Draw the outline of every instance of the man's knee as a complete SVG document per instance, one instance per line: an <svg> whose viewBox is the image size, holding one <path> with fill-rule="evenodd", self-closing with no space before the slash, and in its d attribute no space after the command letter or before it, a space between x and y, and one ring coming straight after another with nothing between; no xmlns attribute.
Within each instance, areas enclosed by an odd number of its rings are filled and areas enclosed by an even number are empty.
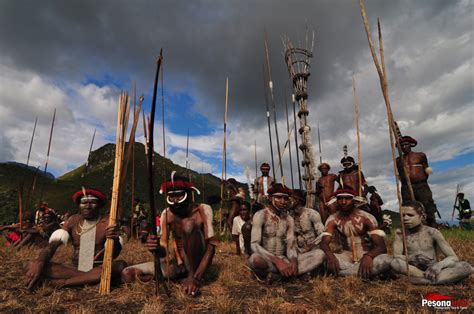
<svg viewBox="0 0 474 314"><path fill-rule="evenodd" d="M126 283L130 283L136 280L138 273L137 269L133 268L134 267L124 268L121 274L121 276L122 282Z"/></svg>
<svg viewBox="0 0 474 314"><path fill-rule="evenodd" d="M258 254L256 253L255 253L250 256L249 261L250 266L253 268L264 270L268 268L268 264L266 260Z"/></svg>

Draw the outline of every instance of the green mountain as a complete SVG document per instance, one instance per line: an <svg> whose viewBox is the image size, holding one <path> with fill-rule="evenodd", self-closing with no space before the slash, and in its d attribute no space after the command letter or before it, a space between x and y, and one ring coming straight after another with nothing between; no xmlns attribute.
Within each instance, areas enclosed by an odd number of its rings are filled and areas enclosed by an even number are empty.
<svg viewBox="0 0 474 314"><path fill-rule="evenodd" d="M48 205L59 213L69 212L73 213L78 209L70 197L83 186L87 188L96 188L104 192L110 201L113 179L115 148L115 144L107 144L91 153L86 173L84 173L85 164L55 179L38 172L35 176L35 170L25 169L24 165L13 163L0 163L0 224L5 224L17 221L18 209L18 193L20 185L24 181L24 205L27 210L34 211L34 204L39 202L42 194L42 200L46 201ZM136 142L133 154L135 161L134 187L135 193L134 197L138 197L148 208L148 178L144 145ZM155 168L156 209L160 210L165 207L164 197L158 194L159 187L166 177L168 181L173 170L182 175L188 175L187 170L155 152L154 162ZM220 195L220 179L210 174L202 175L189 169L190 179L201 192L201 196L196 196L198 202L206 201L209 196ZM132 200L132 157L128 167L126 180L122 190L120 206L123 210L124 216L128 218ZM35 190L31 193L33 182L36 176ZM27 194L30 194L29 201L25 201Z"/></svg>

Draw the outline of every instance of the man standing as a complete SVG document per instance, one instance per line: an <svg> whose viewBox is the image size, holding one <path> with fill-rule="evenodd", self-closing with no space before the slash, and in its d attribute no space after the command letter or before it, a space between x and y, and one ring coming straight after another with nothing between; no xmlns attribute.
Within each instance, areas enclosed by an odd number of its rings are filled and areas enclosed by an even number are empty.
<svg viewBox="0 0 474 314"><path fill-rule="evenodd" d="M459 223L462 229L469 230L473 229L472 228L472 213L469 201L468 200L464 198L464 193L458 193L457 198L457 206L454 207L459 210L459 218L460 222Z"/></svg>
<svg viewBox="0 0 474 314"><path fill-rule="evenodd" d="M421 152L413 152L411 149L417 145L417 141L413 138L409 136L402 136L400 139L401 149L403 153L402 160L397 156L397 166L400 177L402 183L401 190L403 202L411 201L407 180L403 170L404 164L406 164L409 177L414 194L415 200L420 202L423 204L426 214L426 222L428 226L434 226L436 223L435 215L437 211L437 208L432 196L432 192L427 182L428 178L432 171L428 164L427 158L425 154Z"/></svg>
<svg viewBox="0 0 474 314"><path fill-rule="evenodd" d="M162 212L160 221L161 225L161 239L155 236L149 236L145 246L151 251L159 251L160 255L167 256L171 247L175 249L176 260L170 261L167 257L161 259L161 266L164 277L171 279L185 278L182 284L183 293L193 296L197 296L204 275L211 264L218 241L214 237L212 208L206 204L198 204L193 202L193 192L200 193L186 177L175 176L173 171L171 181L163 183L160 190L160 194L166 193L166 201L169 206ZM142 263L125 268L122 274L123 282L134 282L137 277L144 281L152 280L155 271L153 262ZM173 236L173 245L169 246L171 232Z"/></svg>
<svg viewBox="0 0 474 314"><path fill-rule="evenodd" d="M318 195L319 199L319 210L323 224L327 219L328 217L336 211L336 200L334 197L334 193L335 183L338 179L337 174L329 173L330 165L326 163L321 163L317 169L321 172L321 176L318 180L316 184L316 191Z"/></svg>
<svg viewBox="0 0 474 314"><path fill-rule="evenodd" d="M358 202L366 202L365 198L367 193L367 189L368 187L364 175L361 170L361 182L359 182L359 176L358 172L359 168L359 165L355 164L354 158L350 156L346 156L341 159L341 163L344 169L341 171L339 173L338 179L339 187L343 189L350 189L355 191L356 195L355 200ZM362 185L361 190L363 194L359 195L359 186Z"/></svg>
<svg viewBox="0 0 474 314"><path fill-rule="evenodd" d="M118 256L122 247L121 240L119 236L119 229L117 225L108 225L109 219L108 215L101 216L100 209L105 206L107 200L103 192L93 189L79 191L73 195L72 200L78 204L79 213L70 217L61 228L53 232L49 240L49 245L41 251L37 259L28 263L27 272L28 288L31 289L43 277L51 280L57 286L75 286L99 283L102 270L102 263L106 239L109 238L114 240L114 258ZM72 262L74 267L50 261L61 244L65 245L72 239L73 251ZM122 261L114 261L112 265L112 279L119 279L121 271L127 265Z"/></svg>
<svg viewBox="0 0 474 314"><path fill-rule="evenodd" d="M357 274L362 277L368 279L372 276L388 271L390 268L391 257L384 253L387 252L384 240L385 233L377 227L377 223L374 217L368 213L355 207L354 202L355 190L339 189L335 192L337 200L337 212L328 218L320 247L325 252L327 260L328 268L331 272L344 276ZM332 238L336 232L342 237L343 252L339 254L333 253L329 246Z"/></svg>
<svg viewBox="0 0 474 314"><path fill-rule="evenodd" d="M259 167L262 173L263 174L255 179L254 188L254 192L256 196L257 194L257 202L264 204L268 203L268 194L267 192L274 182L274 181L273 177L269 176L270 169L271 169L269 164L267 163L261 163L263 164Z"/></svg>

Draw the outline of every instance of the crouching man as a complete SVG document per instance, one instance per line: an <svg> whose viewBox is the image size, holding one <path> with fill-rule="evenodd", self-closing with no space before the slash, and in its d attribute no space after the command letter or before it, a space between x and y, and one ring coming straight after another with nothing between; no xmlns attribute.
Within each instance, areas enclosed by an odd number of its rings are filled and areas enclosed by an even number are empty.
<svg viewBox="0 0 474 314"><path fill-rule="evenodd" d="M269 200L270 204L256 213L253 218L251 237L251 247L253 252L248 261L251 268L258 276L262 277L266 276L267 283L271 283L276 278L280 276L287 278L303 274L312 270L321 264L322 258L315 258L308 259L306 255L312 255L313 251L298 256L294 231L295 227L293 218L289 215L288 211L291 205L290 196L294 192L281 184L275 184L268 190Z"/></svg>
<svg viewBox="0 0 474 314"><path fill-rule="evenodd" d="M198 204L193 202L193 191L199 192L187 178L175 176L173 171L171 181L161 185L160 193L166 193L166 201L169 206L161 213L161 239L150 235L145 245L147 249L153 252L158 250L160 254L167 256L161 259L161 267L164 277L171 279L184 278L182 288L185 293L195 297L198 293L204 275L211 264L218 241L214 237L212 208L206 204ZM155 271L153 261L124 268L121 279L125 282L133 282L138 278L143 281L148 281L152 279ZM168 260L169 248L174 248L175 260ZM171 232L173 236L173 242L171 247L169 243Z"/></svg>
<svg viewBox="0 0 474 314"><path fill-rule="evenodd" d="M357 274L366 279L390 270L390 263L392 258L386 254L386 248L384 240L385 233L377 227L377 223L374 217L370 214L355 207L354 202L355 191L346 189L338 189L335 194L337 201L337 211L328 218L320 247L326 254L328 269L332 272L344 276ZM329 247L332 238L337 231L341 236L343 248L343 252L339 254L334 254Z"/></svg>
<svg viewBox="0 0 474 314"><path fill-rule="evenodd" d="M455 283L469 277L474 271L473 267L466 262L460 261L453 250L440 231L434 228L424 225L425 215L422 203L415 201L407 201L402 205L403 213L403 219L406 229L409 268L408 269L411 281L416 284L433 284L438 285ZM402 233L400 229L397 229L393 245L394 256L391 266L396 273L407 274L406 259L404 255ZM445 257L439 261L437 259L437 252L443 253Z"/></svg>
<svg viewBox="0 0 474 314"><path fill-rule="evenodd" d="M72 198L79 205L79 213L72 216L65 222L61 229L56 230L50 237L48 246L41 251L37 259L29 262L26 266L27 285L30 290L42 279L50 279L53 285L60 287L76 286L99 283L102 269L102 263L105 243L107 238L114 239L114 258L118 256L122 248L118 225L108 226L109 219L108 215L101 215L100 210L107 202L106 196L98 190L91 189L80 191L74 194ZM50 261L61 244L66 245L71 239L73 247L72 266L55 263ZM112 267L112 281L119 280L121 272L126 265L124 261L114 261Z"/></svg>

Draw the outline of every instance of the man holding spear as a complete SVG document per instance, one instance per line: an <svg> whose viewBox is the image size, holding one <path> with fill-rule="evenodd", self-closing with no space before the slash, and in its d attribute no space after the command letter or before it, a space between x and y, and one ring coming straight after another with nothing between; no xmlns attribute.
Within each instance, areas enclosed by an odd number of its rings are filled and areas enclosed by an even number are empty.
<svg viewBox="0 0 474 314"><path fill-rule="evenodd" d="M218 242L214 236L212 208L206 204L198 204L193 202L193 192L200 194L198 189L185 177L175 176L173 171L170 181L163 183L160 190L160 194L165 194L169 207L164 210L161 215L161 239L156 236L150 236L146 243L146 248L162 257L167 255L169 251L169 243L171 232L173 236L173 245L175 252L176 260L170 261L163 257L160 264L164 276L170 279L185 278L182 284L183 292L194 297L198 294L204 274L211 264ZM121 279L125 282L134 282L137 277L142 281L152 280L155 271L153 261L124 268Z"/></svg>

